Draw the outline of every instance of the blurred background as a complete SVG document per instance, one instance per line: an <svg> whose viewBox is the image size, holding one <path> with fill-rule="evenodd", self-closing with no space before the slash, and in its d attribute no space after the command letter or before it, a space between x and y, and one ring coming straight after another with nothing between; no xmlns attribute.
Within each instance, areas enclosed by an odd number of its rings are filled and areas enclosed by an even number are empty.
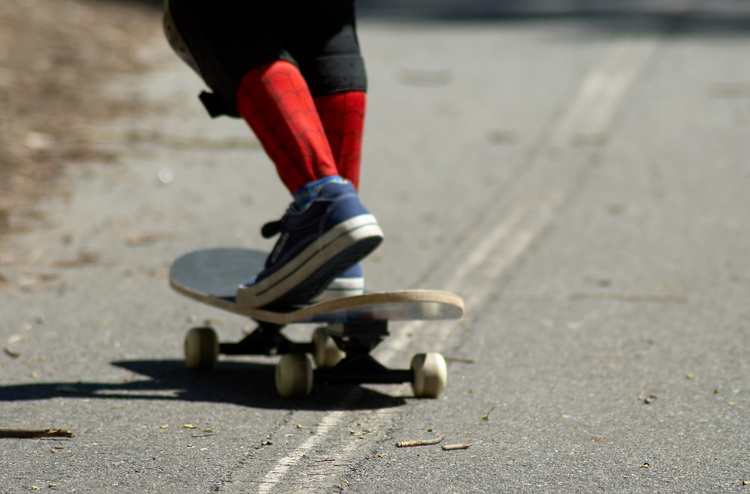
<svg viewBox="0 0 750 494"><path fill-rule="evenodd" d="M3 0L0 4L0 118L0 233L22 228L35 215L33 204L44 195L58 192L62 185L55 181L63 164L107 159L102 150L93 150L79 134L77 128L98 118L108 118L123 112L139 112L138 102L126 105L97 97L96 89L102 80L145 69L137 50L161 34L160 19L162 0ZM746 33L750 28L750 0L409 0L359 0L358 9L361 19L430 22L473 22L516 23L528 20L566 19L583 29L661 33L666 35Z"/></svg>

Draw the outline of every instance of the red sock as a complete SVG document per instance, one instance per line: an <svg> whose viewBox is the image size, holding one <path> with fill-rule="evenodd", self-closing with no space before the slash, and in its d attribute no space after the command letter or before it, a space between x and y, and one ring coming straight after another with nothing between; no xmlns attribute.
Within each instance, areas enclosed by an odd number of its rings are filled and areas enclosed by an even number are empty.
<svg viewBox="0 0 750 494"><path fill-rule="evenodd" d="M366 103L366 94L361 91L349 91L315 98L315 102L327 136L337 167L339 175L353 183L358 188L361 157L362 141Z"/></svg>
<svg viewBox="0 0 750 494"><path fill-rule="evenodd" d="M255 133L274 164L282 181L292 193L307 183L338 173L334 159L312 96L304 79L296 66L286 61L278 61L255 68L245 75L237 92L237 104L239 112Z"/></svg>

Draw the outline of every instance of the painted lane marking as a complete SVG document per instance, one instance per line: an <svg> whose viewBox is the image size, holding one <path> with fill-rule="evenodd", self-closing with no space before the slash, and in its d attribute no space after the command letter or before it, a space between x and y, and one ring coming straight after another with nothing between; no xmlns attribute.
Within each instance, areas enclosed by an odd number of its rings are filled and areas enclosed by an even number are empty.
<svg viewBox="0 0 750 494"><path fill-rule="evenodd" d="M492 295L497 281L529 248L542 232L553 222L558 210L568 199L576 182L575 178L586 168L586 162L574 161L565 167L558 162L545 161L560 151L581 144L577 141L582 137L601 143L610 130L613 119L625 94L655 49L656 41L643 38L626 38L615 42L592 68L584 79L567 109L552 128L546 142L522 168L528 170L504 196L500 204L492 209L487 209L486 217L480 220L483 225L494 225L489 231L475 228L472 235L467 236L444 263L453 270L439 273L427 283L448 290L458 287L472 287L471 291L463 298L467 312L483 306ZM378 358L386 364L405 349L411 341L406 335L423 329L424 321L415 321L399 327L398 335L390 336L387 348L378 353ZM447 324L434 324L429 336L430 342L448 342L453 327Z"/></svg>
<svg viewBox="0 0 750 494"><path fill-rule="evenodd" d="M270 492L286 475L288 471L297 465L301 459L315 448L319 441L338 425L344 415L343 411L329 412L314 430L314 432L302 445L297 448L290 454L280 459L260 482L258 493L263 494Z"/></svg>

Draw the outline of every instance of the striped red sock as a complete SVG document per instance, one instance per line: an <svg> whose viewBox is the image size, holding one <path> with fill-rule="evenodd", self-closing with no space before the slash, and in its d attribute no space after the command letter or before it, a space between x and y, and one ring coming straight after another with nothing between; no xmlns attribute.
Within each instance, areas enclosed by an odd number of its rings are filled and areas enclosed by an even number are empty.
<svg viewBox="0 0 750 494"><path fill-rule="evenodd" d="M255 133L274 164L282 181L292 193L308 183L338 173L335 161L316 107L305 80L295 65L286 61L278 61L255 68L245 75L237 92L238 111Z"/></svg>
<svg viewBox="0 0 750 494"><path fill-rule="evenodd" d="M366 107L366 94L362 91L348 91L315 98L315 102L327 136L337 167L339 175L353 183L358 188L362 147L362 140Z"/></svg>

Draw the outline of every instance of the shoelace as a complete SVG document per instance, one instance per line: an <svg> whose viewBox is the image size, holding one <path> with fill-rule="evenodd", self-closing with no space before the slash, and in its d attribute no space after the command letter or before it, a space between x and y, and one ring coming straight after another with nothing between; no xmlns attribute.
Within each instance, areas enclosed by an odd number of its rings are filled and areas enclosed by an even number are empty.
<svg viewBox="0 0 750 494"><path fill-rule="evenodd" d="M265 224L263 226L261 229L261 233L264 238L268 239L273 237L281 232L282 228L282 223L284 218L276 221L272 221ZM295 205L293 202L289 207L284 217L289 214L295 210Z"/></svg>

